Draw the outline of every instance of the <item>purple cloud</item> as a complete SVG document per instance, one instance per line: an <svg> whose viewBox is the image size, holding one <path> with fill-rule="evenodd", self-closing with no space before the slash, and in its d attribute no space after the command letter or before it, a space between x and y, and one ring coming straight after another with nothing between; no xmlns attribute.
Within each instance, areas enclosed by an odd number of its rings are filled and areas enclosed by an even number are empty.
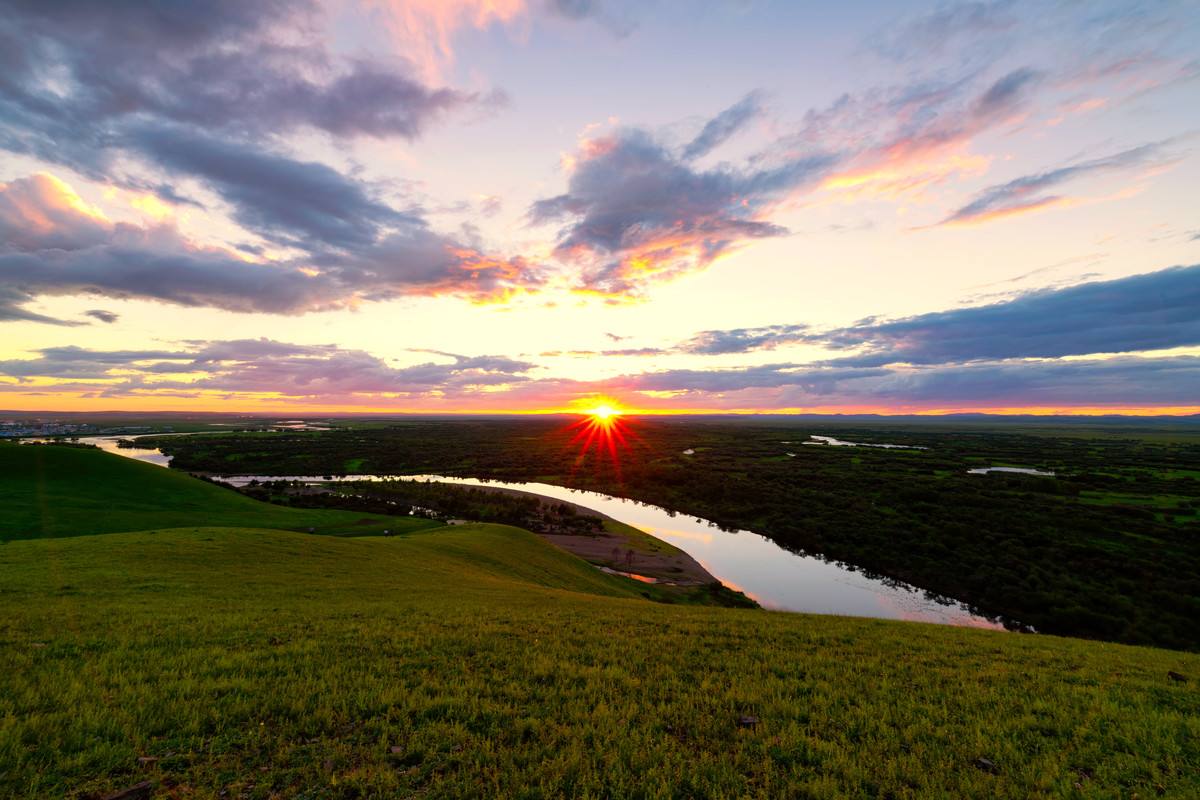
<svg viewBox="0 0 1200 800"><path fill-rule="evenodd" d="M763 99L761 92L751 92L736 103L706 122L697 136L683 148L682 160L691 160L704 156L733 136L748 123L764 113Z"/></svg>
<svg viewBox="0 0 1200 800"><path fill-rule="evenodd" d="M723 166L708 170L694 170L685 160L645 131L627 128L608 136L584 143L564 194L535 202L528 213L533 224L563 222L555 250L558 257L581 267L579 287L607 295L636 295L650 283L702 267L743 241L783 235L787 230L762 218L768 209L793 190L819 179L828 169L833 159L824 155L799 156L770 167L738 170Z"/></svg>
<svg viewBox="0 0 1200 800"><path fill-rule="evenodd" d="M66 324L22 307L39 297L87 294L119 299L138 298L186 306L204 306L228 311L293 314L349 307L362 300L385 300L408 295L453 294L484 302L535 286L541 279L538 268L521 261L488 256L472 246L435 233L421 224L400 225L388 233L355 226L368 223L346 221L352 232L381 237L354 250L329 250L280 262L252 262L226 249L196 245L170 225L144 226L111 222L88 209L67 185L45 174L0 184L0 240L7 246L0 251L0 319ZM350 192L346 200L386 216L386 208ZM310 216L318 216L322 206L313 204ZM320 169L314 171L318 180L330 175ZM341 219L341 210L333 210L332 219Z"/></svg>
<svg viewBox="0 0 1200 800"><path fill-rule="evenodd" d="M949 215L938 224L942 225L980 222L1042 207L1059 202L1064 198L1045 192L1065 183L1094 175L1114 173L1143 168L1164 163L1163 142L1144 145L1101 158L1093 159L1039 173L1023 176L1006 183L986 188L973 199Z"/></svg>
<svg viewBox="0 0 1200 800"><path fill-rule="evenodd" d="M871 321L809 337L811 341L842 349L863 348L863 353L834 360L832 365L862 366L895 363L929 364L1017 358L1048 358L1099 353L1121 353L1200 345L1200 265L1189 265L1107 281L1085 283L1061 289L1031 292L1000 303L921 315L892 321Z"/></svg>

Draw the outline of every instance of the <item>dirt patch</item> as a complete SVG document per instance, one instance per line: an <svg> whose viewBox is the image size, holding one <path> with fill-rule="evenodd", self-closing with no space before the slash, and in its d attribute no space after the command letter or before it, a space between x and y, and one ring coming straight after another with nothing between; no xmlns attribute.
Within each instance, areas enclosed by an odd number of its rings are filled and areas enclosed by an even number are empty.
<svg viewBox="0 0 1200 800"><path fill-rule="evenodd" d="M582 534L566 534L534 531L542 538L560 548L595 565L654 578L660 581L686 586L716 583L717 579L687 553L649 534L594 510L566 500L560 500L520 490L483 485L475 487L486 491L534 497L547 506L567 505L575 509L577 514L613 522L619 530Z"/></svg>

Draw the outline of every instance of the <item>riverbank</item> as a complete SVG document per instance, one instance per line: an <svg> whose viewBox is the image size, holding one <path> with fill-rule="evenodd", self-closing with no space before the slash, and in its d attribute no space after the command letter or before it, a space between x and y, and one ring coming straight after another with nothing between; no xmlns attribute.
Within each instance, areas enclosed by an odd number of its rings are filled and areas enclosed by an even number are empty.
<svg viewBox="0 0 1200 800"><path fill-rule="evenodd" d="M1018 627L1016 623L986 616L952 598L930 593L909 584L861 571L850 565L783 548L776 542L753 531L723 529L704 519L628 499L543 483L503 484L498 481L440 475L410 476L406 479L435 481L492 490L505 489L533 495L610 518L627 528L608 531L632 539L635 565L646 545L661 542L679 550L730 589L697 598L695 587L684 589L702 602L741 605L745 597L766 608L811 613L877 617L976 627ZM190 474L243 486L252 481L298 481L308 484L395 480L398 476L353 474L311 475L281 473L246 475L194 470ZM619 542L603 547L576 539L572 546L592 550L593 564L616 572L648 577L631 570ZM158 450L117 448L115 441L88 439L109 452L166 466L169 458ZM652 557L648 575L656 581L687 577L672 571L679 563L657 564ZM346 467L362 468L365 459L348 459ZM668 571L655 573L660 566ZM179 439L163 439L173 444Z"/></svg>
<svg viewBox="0 0 1200 800"><path fill-rule="evenodd" d="M721 582L686 551L635 527L623 523L608 515L569 500L551 498L537 493L484 484L471 487L486 492L534 499L544 506L569 505L577 515L602 520L602 530L581 534L567 534L532 531L542 539L594 565L676 586L698 586Z"/></svg>

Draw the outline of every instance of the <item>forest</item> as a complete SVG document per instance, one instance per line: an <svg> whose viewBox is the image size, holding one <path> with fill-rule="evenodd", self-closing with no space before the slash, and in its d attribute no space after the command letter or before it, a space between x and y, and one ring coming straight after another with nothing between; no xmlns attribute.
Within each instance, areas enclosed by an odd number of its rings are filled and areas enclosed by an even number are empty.
<svg viewBox="0 0 1200 800"><path fill-rule="evenodd" d="M555 417L483 420L412 420L381 427L344 428L323 432L254 433L156 439L154 443L173 456L173 468L216 475L440 474L513 481L541 481L632 498L714 521L725 528L755 530L794 551L818 555L968 602L983 613L1044 632L1181 649L1200 650L1200 646L1200 433L1188 428L983 426L858 424L843 426L772 419L761 420L621 418L610 430L586 432L578 423ZM814 433L865 444L903 444L915 449L810 445ZM1023 467L1053 472L1054 476L968 472L990 466Z"/></svg>

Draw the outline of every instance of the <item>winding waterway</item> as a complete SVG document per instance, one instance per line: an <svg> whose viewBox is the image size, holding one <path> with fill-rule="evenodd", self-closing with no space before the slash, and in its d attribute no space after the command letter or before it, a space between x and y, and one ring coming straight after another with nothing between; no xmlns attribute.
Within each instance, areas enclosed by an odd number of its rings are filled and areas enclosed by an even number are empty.
<svg viewBox="0 0 1200 800"><path fill-rule="evenodd" d="M390 477L514 489L574 503L640 529L683 549L726 585L741 590L765 607L787 611L910 620L962 626L1002 628L1001 624L972 613L968 607L955 601L937 598L909 585L868 576L847 566L792 552L761 535L746 530L724 531L711 522L632 500L542 483L516 483L432 475L402 476L355 475L332 478L337 481L382 480ZM111 453L168 467L170 458L154 448L118 448L117 441L139 437L87 437L79 439ZM251 481L296 480L307 482L328 482L323 476L244 476L221 477L222 481L241 486Z"/></svg>

